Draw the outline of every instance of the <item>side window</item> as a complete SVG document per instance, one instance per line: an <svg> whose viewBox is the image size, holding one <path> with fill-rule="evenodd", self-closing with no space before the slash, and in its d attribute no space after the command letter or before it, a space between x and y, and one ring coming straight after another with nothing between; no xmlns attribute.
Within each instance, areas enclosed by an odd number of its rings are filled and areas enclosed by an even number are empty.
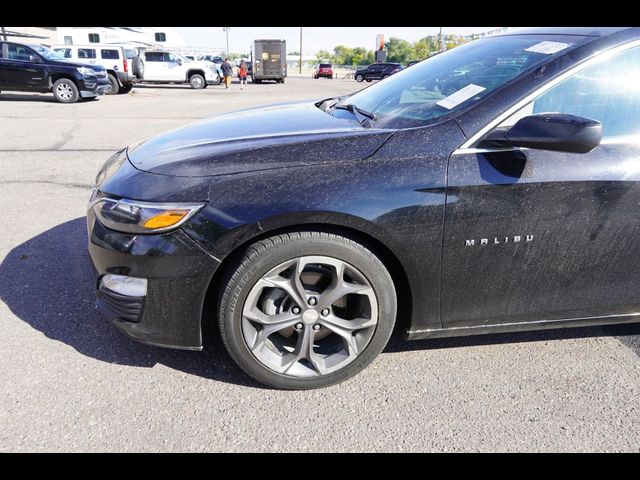
<svg viewBox="0 0 640 480"><path fill-rule="evenodd" d="M95 59L96 57L96 53L95 49L82 48L78 48L78 58L81 59Z"/></svg>
<svg viewBox="0 0 640 480"><path fill-rule="evenodd" d="M71 51L71 49L69 48L55 48L54 51L60 54L65 58L72 58Z"/></svg>
<svg viewBox="0 0 640 480"><path fill-rule="evenodd" d="M101 52L101 58L104 59L119 59L119 55L118 50L110 49L102 49Z"/></svg>
<svg viewBox="0 0 640 480"><path fill-rule="evenodd" d="M100 43L100 39L99 34L91 33L89 34L88 35L89 43Z"/></svg>
<svg viewBox="0 0 640 480"><path fill-rule="evenodd" d="M158 42L166 42L166 34L162 32L156 32L155 35L155 41Z"/></svg>
<svg viewBox="0 0 640 480"><path fill-rule="evenodd" d="M163 60L163 53L161 52L145 52L145 59L146 61L155 62L162 62Z"/></svg>
<svg viewBox="0 0 640 480"><path fill-rule="evenodd" d="M587 68L560 83L535 99L533 103L533 113L558 112L576 115L600 121L602 125L602 137L640 134L640 53L640 47L635 47Z"/></svg>
<svg viewBox="0 0 640 480"><path fill-rule="evenodd" d="M7 44L8 48L8 54L7 59L11 60L30 61L30 55L34 54L32 50L27 47L22 45L9 43Z"/></svg>

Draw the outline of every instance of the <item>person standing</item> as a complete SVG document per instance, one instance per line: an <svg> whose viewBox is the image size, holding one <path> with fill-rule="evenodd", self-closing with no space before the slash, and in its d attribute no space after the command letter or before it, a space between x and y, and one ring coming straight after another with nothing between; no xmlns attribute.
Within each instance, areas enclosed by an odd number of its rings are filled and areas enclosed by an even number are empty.
<svg viewBox="0 0 640 480"><path fill-rule="evenodd" d="M243 90L243 84L246 89L247 83L248 69L246 63L242 61L239 68L238 74L240 82L240 89Z"/></svg>
<svg viewBox="0 0 640 480"><path fill-rule="evenodd" d="M221 67L223 72L224 78L225 88L229 90L230 86L233 74L233 68L231 64L230 63L228 58L225 58L224 62L223 62Z"/></svg>

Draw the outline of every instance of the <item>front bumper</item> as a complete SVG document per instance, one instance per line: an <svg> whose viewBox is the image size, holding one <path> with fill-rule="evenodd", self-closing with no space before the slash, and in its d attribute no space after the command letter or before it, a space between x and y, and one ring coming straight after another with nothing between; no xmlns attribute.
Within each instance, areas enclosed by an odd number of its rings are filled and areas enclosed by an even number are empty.
<svg viewBox="0 0 640 480"><path fill-rule="evenodd" d="M83 98L91 98L99 96L104 95L107 90L111 88L111 86L105 74L105 78L91 77L83 77L82 79L78 80L78 84L80 92L80 96Z"/></svg>
<svg viewBox="0 0 640 480"><path fill-rule="evenodd" d="M96 286L97 296L96 304L101 315L113 323L131 338L151 345L192 350L202 350L201 322L205 297L212 276L220 262L201 249L190 237L181 230L155 235L135 235L116 232L105 227L97 221L91 207L87 214L90 259L97 278ZM126 297L103 287L101 280L107 273L147 279L147 290L145 297Z"/></svg>

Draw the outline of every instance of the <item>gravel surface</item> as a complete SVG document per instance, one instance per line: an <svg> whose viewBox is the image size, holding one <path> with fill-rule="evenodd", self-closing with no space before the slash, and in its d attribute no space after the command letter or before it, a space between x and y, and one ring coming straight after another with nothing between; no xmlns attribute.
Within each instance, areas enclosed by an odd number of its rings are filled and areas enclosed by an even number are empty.
<svg viewBox="0 0 640 480"><path fill-rule="evenodd" d="M214 336L204 352L171 351L137 344L100 319L94 308L94 286L86 252L85 208L96 171L113 152L142 138L226 111L294 99L326 98L364 87L351 80L317 80L290 77L284 85L251 85L244 91L211 87L197 92L182 86L135 88L132 93L71 105L56 104L51 95L0 93L0 196L2 228L0 239L0 451L589 451L640 451L640 326L634 325L408 342L395 337L382 355L364 372L340 386L308 392L285 392L263 388L246 377L231 362Z"/></svg>

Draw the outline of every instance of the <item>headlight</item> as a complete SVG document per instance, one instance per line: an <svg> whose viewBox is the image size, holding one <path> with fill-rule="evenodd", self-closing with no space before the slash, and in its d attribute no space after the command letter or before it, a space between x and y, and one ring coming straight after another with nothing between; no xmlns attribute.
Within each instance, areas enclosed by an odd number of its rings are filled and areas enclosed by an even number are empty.
<svg viewBox="0 0 640 480"><path fill-rule="evenodd" d="M107 160L98 173L96 177L95 183L96 187L100 186L104 181L117 171L127 158L126 148L120 151L119 151Z"/></svg>
<svg viewBox="0 0 640 480"><path fill-rule="evenodd" d="M78 66L77 71L84 76L97 76L97 73L93 69L86 67L79 67Z"/></svg>
<svg viewBox="0 0 640 480"><path fill-rule="evenodd" d="M97 200L92 206L94 212L101 223L108 228L116 231L139 234L164 232L177 228L201 209L204 204L184 204L180 203L170 204L149 203L125 199L115 199L104 197Z"/></svg>

